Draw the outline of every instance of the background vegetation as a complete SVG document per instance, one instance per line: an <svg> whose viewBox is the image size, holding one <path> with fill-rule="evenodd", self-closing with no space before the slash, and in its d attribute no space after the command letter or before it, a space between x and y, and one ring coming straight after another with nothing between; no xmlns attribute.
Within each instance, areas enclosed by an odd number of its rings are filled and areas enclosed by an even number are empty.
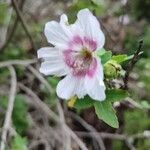
<svg viewBox="0 0 150 150"><path fill-rule="evenodd" d="M150 121L149 117L150 113L150 58L150 10L150 0L60 0L11 0L0 0L0 125L1 145L4 141L5 148L9 150L58 150L64 149L72 150L84 149L84 143L89 150L105 149L108 150L124 150L128 149L133 150L148 150L150 147ZM89 8L97 17L100 20L102 29L105 33L106 39L105 49L110 50L115 54L132 54L137 49L139 40L143 39L144 41L142 58L136 64L130 76L129 83L129 87L130 99L113 103L119 119L120 128L114 129L99 120L95 115L93 108L87 109L80 111L67 107L67 104L57 98L55 94L55 88L60 78L52 77L43 77L38 70L40 63L37 59L37 49L48 45L43 33L44 24L51 20L59 20L59 16L64 12L68 15L71 23L75 21L77 12L83 8ZM6 125L6 117L11 113L8 109L10 105L9 101L14 99L14 104L12 114L12 118ZM113 81L119 84L123 81L119 80ZM126 63L123 68L126 69ZM4 123L6 128L4 129Z"/></svg>

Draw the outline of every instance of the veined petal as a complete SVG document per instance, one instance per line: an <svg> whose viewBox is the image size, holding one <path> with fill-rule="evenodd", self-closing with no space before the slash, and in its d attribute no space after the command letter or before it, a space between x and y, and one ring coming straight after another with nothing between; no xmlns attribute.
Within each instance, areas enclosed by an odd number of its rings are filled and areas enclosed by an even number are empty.
<svg viewBox="0 0 150 150"><path fill-rule="evenodd" d="M86 77L85 80L85 87L87 91L87 93L92 99L96 100L101 101L105 100L106 96L105 95L105 86L102 80L100 81L96 78L92 78Z"/></svg>
<svg viewBox="0 0 150 150"><path fill-rule="evenodd" d="M69 24L67 15L66 14L62 14L60 18L60 24L64 30L67 34L68 36L69 34L70 39L74 39L72 38L77 37L83 38L84 36L83 31L81 27L80 25L79 27L79 24L75 22L74 24Z"/></svg>
<svg viewBox="0 0 150 150"><path fill-rule="evenodd" d="M75 92L75 89L77 84L75 78L72 78L74 77L70 74L68 75L58 83L56 91L58 96L59 97L63 99L66 99L67 100L73 96L74 96Z"/></svg>
<svg viewBox="0 0 150 150"><path fill-rule="evenodd" d="M60 18L60 24L63 26L68 26L69 25L68 20L68 18L66 14L62 14Z"/></svg>
<svg viewBox="0 0 150 150"><path fill-rule="evenodd" d="M38 58L52 58L60 56L59 55L59 49L58 48L50 47L42 47L44 48L40 48L37 52Z"/></svg>
<svg viewBox="0 0 150 150"><path fill-rule="evenodd" d="M97 49L99 49L103 47L105 42L105 38L103 33L101 29L100 30L100 25L98 21L94 15L87 9L83 9L79 11L77 16L78 20L77 18L77 23L84 31L86 37L87 35L87 37L92 39L92 40L97 42Z"/></svg>
<svg viewBox="0 0 150 150"><path fill-rule="evenodd" d="M78 98L80 99L84 97L87 93L85 88L84 85L84 79L80 78L78 78L78 85L77 86L79 87L76 88L76 92L75 92Z"/></svg>
<svg viewBox="0 0 150 150"><path fill-rule="evenodd" d="M103 80L103 69L101 64L100 61L99 62L97 58L97 68L95 73L93 77L87 75L86 74L85 81L84 85L88 95L93 99L96 100L101 101L105 100L106 97L105 92L106 87L105 86Z"/></svg>
<svg viewBox="0 0 150 150"><path fill-rule="evenodd" d="M52 60L48 60L50 61L45 61L41 63L41 66L39 70L40 72L46 75L49 75L62 76L66 75L68 72L68 68L61 62L63 61L55 60L56 61Z"/></svg>
<svg viewBox="0 0 150 150"><path fill-rule="evenodd" d="M68 69L59 50L58 48L52 47L44 47L38 50L38 58L42 58L44 59L44 63L43 61L40 68L40 72L46 75L51 75L62 76L67 74L68 73Z"/></svg>
<svg viewBox="0 0 150 150"><path fill-rule="evenodd" d="M67 76L58 83L56 91L58 96L59 97L63 99L64 99L68 100L69 99L73 96L77 95L79 99L80 98L83 98L86 94L86 92L83 86L84 84L84 80L82 80L79 78L74 77L72 74L68 74Z"/></svg>
<svg viewBox="0 0 150 150"><path fill-rule="evenodd" d="M97 66L96 75L97 77L100 81L104 79L104 75L103 68L101 61L101 59L97 57L95 57L97 62Z"/></svg>
<svg viewBox="0 0 150 150"><path fill-rule="evenodd" d="M65 29L66 28L62 28L62 27L59 23L55 21L51 21L51 22L46 23L44 32L47 39L49 43L53 44L55 46L62 46L66 45L66 44L69 40L69 35L66 34L68 33L64 31Z"/></svg>

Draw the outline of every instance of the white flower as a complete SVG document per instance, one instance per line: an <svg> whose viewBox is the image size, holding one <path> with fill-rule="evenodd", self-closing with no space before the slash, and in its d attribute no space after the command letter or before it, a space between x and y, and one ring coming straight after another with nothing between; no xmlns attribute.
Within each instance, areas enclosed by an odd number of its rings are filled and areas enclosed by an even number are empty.
<svg viewBox="0 0 150 150"><path fill-rule="evenodd" d="M101 101L105 99L105 86L103 80L103 68L100 59L96 56L95 52L100 49L104 46L105 38L98 21L95 16L93 16L91 12L87 9L83 9L78 12L76 23L69 25L67 16L64 14L62 15L59 23L55 21L51 21L46 23L44 32L48 42L54 45L54 47L45 47L38 50L38 58L44 58L40 68L40 72L46 75L66 76L58 84L56 90L57 94L60 98L68 100L70 98L75 95L79 98L83 98L87 93L92 99Z"/></svg>

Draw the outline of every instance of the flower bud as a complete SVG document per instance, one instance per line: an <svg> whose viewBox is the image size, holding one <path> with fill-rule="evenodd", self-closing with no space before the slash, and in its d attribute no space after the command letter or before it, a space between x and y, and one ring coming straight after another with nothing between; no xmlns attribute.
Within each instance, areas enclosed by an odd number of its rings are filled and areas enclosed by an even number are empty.
<svg viewBox="0 0 150 150"><path fill-rule="evenodd" d="M117 62L113 60L109 60L105 65L104 63L104 74L106 79L114 79L118 77L119 76L122 69L121 65L117 63Z"/></svg>

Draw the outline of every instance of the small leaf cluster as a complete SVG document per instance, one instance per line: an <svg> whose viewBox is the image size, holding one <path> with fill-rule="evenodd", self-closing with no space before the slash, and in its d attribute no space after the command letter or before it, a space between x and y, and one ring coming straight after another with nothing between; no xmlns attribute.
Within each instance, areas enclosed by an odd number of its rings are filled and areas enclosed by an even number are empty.
<svg viewBox="0 0 150 150"><path fill-rule="evenodd" d="M95 112L98 118L104 121L105 123L114 128L118 128L119 126L118 119L116 115L115 108L114 110L113 104L114 102L124 100L127 96L128 98L128 93L126 90L118 89L117 89L113 87L110 87L106 89L105 93L106 95L106 99L103 101L97 101L93 100L88 96L86 96L82 99L77 99L77 97L73 97L72 99L68 101L68 106L76 108L78 110L86 109L87 108L93 107L95 108ZM125 55L126 54L118 55L112 55L112 53L111 51L107 51L104 49L99 50L101 51L97 51L97 55L98 55L104 68L105 81L106 80L112 80L117 78L122 75L123 70L121 64L124 62L129 60L133 58L133 55L129 56Z"/></svg>
<svg viewBox="0 0 150 150"><path fill-rule="evenodd" d="M76 100L73 107L79 110L85 109L87 108L94 107L95 109L95 113L96 113L98 118L104 121L104 122L112 127L117 128L119 127L118 119L117 118L116 113L112 105L113 102L120 101L128 97L128 92L124 90L118 89L111 89L106 91L106 99L103 101L96 101L92 100L89 96L84 97L86 98L80 99L76 99Z"/></svg>

